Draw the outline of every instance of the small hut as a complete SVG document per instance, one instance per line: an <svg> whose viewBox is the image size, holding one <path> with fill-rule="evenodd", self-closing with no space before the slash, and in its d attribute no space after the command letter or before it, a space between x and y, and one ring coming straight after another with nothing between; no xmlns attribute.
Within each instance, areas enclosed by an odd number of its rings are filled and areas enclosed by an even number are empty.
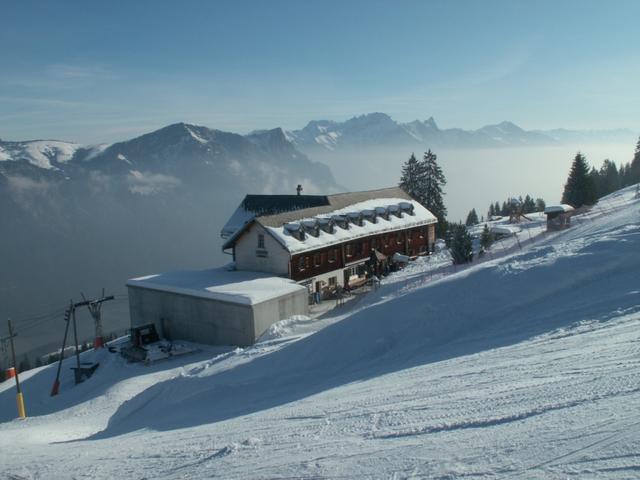
<svg viewBox="0 0 640 480"><path fill-rule="evenodd" d="M569 227L571 217L574 213L574 209L571 205L564 204L548 206L544 209L544 213L547 217L547 231L555 231L564 229Z"/></svg>

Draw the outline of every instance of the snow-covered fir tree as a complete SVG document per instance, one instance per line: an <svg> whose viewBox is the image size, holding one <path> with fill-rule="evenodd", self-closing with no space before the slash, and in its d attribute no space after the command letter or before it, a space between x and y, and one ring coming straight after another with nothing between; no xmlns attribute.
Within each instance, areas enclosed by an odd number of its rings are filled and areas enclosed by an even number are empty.
<svg viewBox="0 0 640 480"><path fill-rule="evenodd" d="M447 211L443 199L443 187L447 182L440 167L437 163L437 155L428 150L421 161L418 161L413 153L403 166L399 185L417 201L424 206L435 215L438 221L436 228L436 235L441 238L445 233L447 229L446 215Z"/></svg>

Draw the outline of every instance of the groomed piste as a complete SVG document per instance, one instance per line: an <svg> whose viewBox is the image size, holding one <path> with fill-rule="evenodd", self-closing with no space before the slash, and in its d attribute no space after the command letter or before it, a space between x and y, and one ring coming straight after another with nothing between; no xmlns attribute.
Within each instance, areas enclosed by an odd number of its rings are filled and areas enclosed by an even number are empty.
<svg viewBox="0 0 640 480"><path fill-rule="evenodd" d="M306 319L287 320L253 347L242 349L200 347L199 353L147 367L131 364L105 351L84 353L85 357L102 362L92 379L74 387L69 360L65 362L60 396L48 397L55 371L52 365L22 375L29 419L15 420L15 390L11 381L0 384L0 452L2 471L9 478L282 478L634 478L640 474L640 270L640 202L633 186L601 199L601 207L573 219L571 229L543 235L518 250L428 282L414 281L429 270L428 260L390 278L363 299L316 322Z"/></svg>

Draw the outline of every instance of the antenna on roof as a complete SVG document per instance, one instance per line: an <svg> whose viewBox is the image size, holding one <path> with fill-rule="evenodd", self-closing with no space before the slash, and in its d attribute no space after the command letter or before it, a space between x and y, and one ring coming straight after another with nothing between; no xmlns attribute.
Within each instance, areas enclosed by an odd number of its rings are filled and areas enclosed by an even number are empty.
<svg viewBox="0 0 640 480"><path fill-rule="evenodd" d="M303 191L303 188L301 184L298 184L296 190L298 196L300 196L302 191Z"/></svg>

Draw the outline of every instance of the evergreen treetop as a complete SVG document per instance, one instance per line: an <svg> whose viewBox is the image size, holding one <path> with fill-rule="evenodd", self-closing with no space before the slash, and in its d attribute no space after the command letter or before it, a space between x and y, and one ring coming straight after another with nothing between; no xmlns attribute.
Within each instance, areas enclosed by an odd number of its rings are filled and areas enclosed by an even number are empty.
<svg viewBox="0 0 640 480"><path fill-rule="evenodd" d="M579 151L575 156L562 196L562 203L568 204L576 208L586 205L593 205L597 200L597 196L596 187L593 179L590 175L589 168L585 157Z"/></svg>
<svg viewBox="0 0 640 480"><path fill-rule="evenodd" d="M454 264L461 264L471 262L473 258L473 250L471 237L465 225L459 224L450 224L451 232L450 250Z"/></svg>
<svg viewBox="0 0 640 480"><path fill-rule="evenodd" d="M440 167L437 163L437 158L436 154L428 150L421 161L418 161L413 154L411 156L403 166L400 182L400 186L417 201L434 214L438 221L436 228L436 234L441 237L446 231L447 226L446 217L447 211L443 199L443 187L447 182Z"/></svg>
<svg viewBox="0 0 640 480"><path fill-rule="evenodd" d="M468 214L465 223L466 226L470 226L475 225L479 223L479 221L477 213L474 207Z"/></svg>

